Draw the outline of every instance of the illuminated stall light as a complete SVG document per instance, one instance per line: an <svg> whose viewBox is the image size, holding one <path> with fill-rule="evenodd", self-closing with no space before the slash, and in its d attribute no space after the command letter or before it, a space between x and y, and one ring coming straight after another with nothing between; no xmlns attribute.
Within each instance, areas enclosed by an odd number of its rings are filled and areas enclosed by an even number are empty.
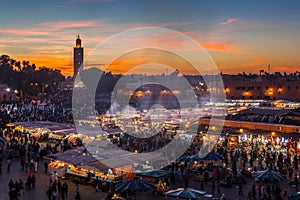
<svg viewBox="0 0 300 200"><path fill-rule="evenodd" d="M276 134L274 131L270 133L272 134L271 135L274 137Z"/></svg>

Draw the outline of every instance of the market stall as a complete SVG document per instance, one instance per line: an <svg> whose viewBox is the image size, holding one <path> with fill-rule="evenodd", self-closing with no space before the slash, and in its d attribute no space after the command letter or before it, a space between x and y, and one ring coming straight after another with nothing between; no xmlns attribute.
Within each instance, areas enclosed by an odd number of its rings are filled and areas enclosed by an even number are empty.
<svg viewBox="0 0 300 200"><path fill-rule="evenodd" d="M104 181L110 183L115 183L122 182L123 178L123 172L116 170L112 173L108 173L110 172L105 173L101 172L97 172L94 174L94 178L95 180L103 182Z"/></svg>
<svg viewBox="0 0 300 200"><path fill-rule="evenodd" d="M65 176L73 177L74 181L75 180L83 181L81 179L88 179L90 175L89 176L90 171L81 167L83 165L87 165L90 163L98 161L92 156L86 153L84 148L75 148L77 149L70 150L63 153L59 153L50 155L46 157L52 161L54 161L49 164L49 167L56 166L54 169L59 169L59 167L64 166L65 170ZM84 180L85 183L87 181L85 180Z"/></svg>
<svg viewBox="0 0 300 200"><path fill-rule="evenodd" d="M49 163L48 165L48 169L49 173L55 172L57 173L59 177L63 177L65 175L66 171L66 167L68 163L58 160L56 160L54 161Z"/></svg>
<svg viewBox="0 0 300 200"><path fill-rule="evenodd" d="M64 139L65 139L65 138L67 134L66 132L53 132L49 134L49 139L53 141L58 141L56 140L60 141Z"/></svg>
<svg viewBox="0 0 300 200"><path fill-rule="evenodd" d="M81 183L88 183L90 180L90 171L81 167L82 166L76 166L72 164L69 164L67 167L66 172L66 176L72 178L73 180L73 181Z"/></svg>
<svg viewBox="0 0 300 200"><path fill-rule="evenodd" d="M96 181L96 182L99 181L103 182L104 181L111 183L116 183L122 181L123 177L123 173L124 172L112 169L98 161L90 163L89 163L85 165L81 165L80 168L83 169L88 170L91 176L91 180Z"/></svg>

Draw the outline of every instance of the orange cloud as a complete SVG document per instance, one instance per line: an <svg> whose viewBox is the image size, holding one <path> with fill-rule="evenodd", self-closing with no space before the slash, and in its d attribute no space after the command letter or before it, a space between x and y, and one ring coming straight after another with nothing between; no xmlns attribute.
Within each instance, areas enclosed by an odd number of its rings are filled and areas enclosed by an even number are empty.
<svg viewBox="0 0 300 200"><path fill-rule="evenodd" d="M199 72L187 61L183 58L177 55L167 51L163 50L149 48L147 49L141 49L130 52L118 58L111 63L105 70L109 71L113 71L115 73L125 73L133 68L138 66L147 64L148 65L153 66L153 71L149 74L156 74L158 65L160 67L163 65L170 67L174 69L178 69L184 74L199 74ZM161 68L157 71L161 71Z"/></svg>
<svg viewBox="0 0 300 200"><path fill-rule="evenodd" d="M232 53L245 54L247 53L243 51L238 48L231 45L227 43L210 42L203 42L202 44L204 48L210 51L219 51Z"/></svg>
<svg viewBox="0 0 300 200"><path fill-rule="evenodd" d="M49 32L44 31L40 31L27 29L0 29L0 33L7 34L19 35L26 36L36 36L41 35L39 36L45 35L49 35Z"/></svg>
<svg viewBox="0 0 300 200"><path fill-rule="evenodd" d="M299 66L295 66L291 65L287 66L278 66L274 65L276 66L271 65L271 71L274 72L278 71L279 72L283 72L281 73L285 72L289 73L297 71L299 71Z"/></svg>
<svg viewBox="0 0 300 200"><path fill-rule="evenodd" d="M99 43L113 34L132 28L152 26L178 29L178 27L186 25L193 24L193 22L170 22L153 24L127 23L118 24L112 23L107 20L77 20L73 21L64 21L46 22L33 25L29 27L4 28L0 27L0 46L2 51L14 58L18 60L28 60L38 66L44 66L56 68L61 70L64 75L72 75L73 66L73 48L75 41L75 35L79 33L82 37L83 45L85 48L85 56L88 56L89 50L93 49ZM237 18L231 18L219 24L225 25L232 24L229 26L220 26L215 30L197 30L183 31L181 32L193 37L201 45L223 63L227 71L234 68L238 70L240 65L254 67L266 64L264 59L258 56L248 57L252 55L237 46L239 43L228 42L232 41L231 34L227 34L228 32L242 29L253 28L263 28L277 26L270 24L264 24L260 22L240 20ZM182 61L174 58L169 55L161 53L162 54L151 55L143 54L140 58L134 57L125 57L121 60L115 62L111 67L114 70L120 72L138 64L142 64L146 62L152 62L163 63L173 67L179 68L187 65ZM142 45L151 46L153 42L181 50L190 52L194 50L186 46L184 42L175 38L171 35L158 36L157 38L148 39L137 41L139 37L129 39ZM299 69L292 67L280 66L274 69ZM107 65L106 61L97 60L93 63L103 63L103 65ZM113 53L114 49L108 49L105 54ZM279 65L283 65L287 62L275 62ZM288 64L294 65L290 60ZM263 58L268 58L265 54ZM116 45L116 48L120 47Z"/></svg>
<svg viewBox="0 0 300 200"><path fill-rule="evenodd" d="M238 20L238 21L230 26L226 26L226 30L229 31L233 31L247 29L258 29L275 28L280 27L281 25L277 23L264 23L259 21L243 20Z"/></svg>
<svg viewBox="0 0 300 200"><path fill-rule="evenodd" d="M262 65L266 63L266 60L260 56L256 56L258 55L254 56L251 56L251 57L254 61L247 63L244 65L251 67L257 67Z"/></svg>
<svg viewBox="0 0 300 200"><path fill-rule="evenodd" d="M224 22L220 23L220 25L227 25L232 23L239 20L237 19L239 18L230 18L228 19Z"/></svg>
<svg viewBox="0 0 300 200"><path fill-rule="evenodd" d="M50 28L54 30L60 29L75 28L93 27L105 22L102 20L78 20L76 21L64 21L50 22L46 22L39 24L42 26Z"/></svg>

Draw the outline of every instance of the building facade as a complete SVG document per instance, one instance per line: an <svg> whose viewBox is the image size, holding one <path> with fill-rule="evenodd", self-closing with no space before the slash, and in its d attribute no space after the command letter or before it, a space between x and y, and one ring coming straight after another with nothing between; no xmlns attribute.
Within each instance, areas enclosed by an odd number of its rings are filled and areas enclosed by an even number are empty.
<svg viewBox="0 0 300 200"><path fill-rule="evenodd" d="M11 89L6 85L8 84L0 84L0 103L11 101L16 99L16 94L13 90L12 92Z"/></svg>
<svg viewBox="0 0 300 200"><path fill-rule="evenodd" d="M257 99L264 100L287 100L300 102L300 78L297 76L277 76L273 75L261 76L250 77L234 75L227 77L223 77L224 83L225 88L224 89L226 94L226 98L230 100L244 99L247 100Z"/></svg>

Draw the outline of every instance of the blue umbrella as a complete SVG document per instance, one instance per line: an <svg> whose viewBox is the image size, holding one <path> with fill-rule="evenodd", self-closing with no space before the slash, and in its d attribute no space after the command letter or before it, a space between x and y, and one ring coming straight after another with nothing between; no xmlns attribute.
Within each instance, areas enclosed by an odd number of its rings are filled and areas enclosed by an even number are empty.
<svg viewBox="0 0 300 200"><path fill-rule="evenodd" d="M154 170L152 171L144 172L136 174L139 176L147 177L158 178L169 175L170 173L169 171L161 170Z"/></svg>
<svg viewBox="0 0 300 200"><path fill-rule="evenodd" d="M4 137L0 136L0 142L6 142L6 139Z"/></svg>
<svg viewBox="0 0 300 200"><path fill-rule="evenodd" d="M253 174L253 176L256 180L263 181L268 181L272 182L277 181L285 181L287 180L285 175L282 174L278 172L276 172L272 170L267 170L263 171L260 171Z"/></svg>
<svg viewBox="0 0 300 200"><path fill-rule="evenodd" d="M179 162L192 162L199 161L200 160L199 156L195 155L191 155L193 156L184 156L179 159Z"/></svg>
<svg viewBox="0 0 300 200"><path fill-rule="evenodd" d="M154 188L155 186L152 182L140 179L134 178L136 179L126 181L117 185L116 186L115 191L121 193L127 191L145 191ZM136 198L136 192L135 194L135 200Z"/></svg>
<svg viewBox="0 0 300 200"><path fill-rule="evenodd" d="M177 188L179 189L169 191L165 193L166 197L173 197L187 199L196 199L201 197L201 196L206 194L206 192L205 191L197 190L190 188Z"/></svg>
<svg viewBox="0 0 300 200"><path fill-rule="evenodd" d="M132 179L134 180L129 180L122 183L116 185L116 192L133 191L145 191L154 188L155 186L152 182L140 179Z"/></svg>
<svg viewBox="0 0 300 200"><path fill-rule="evenodd" d="M200 160L224 160L224 157L220 155L217 153L213 152L209 152L208 154L202 157L200 157Z"/></svg>
<svg viewBox="0 0 300 200"><path fill-rule="evenodd" d="M300 200L300 192L299 192L292 194L288 196L288 200Z"/></svg>

